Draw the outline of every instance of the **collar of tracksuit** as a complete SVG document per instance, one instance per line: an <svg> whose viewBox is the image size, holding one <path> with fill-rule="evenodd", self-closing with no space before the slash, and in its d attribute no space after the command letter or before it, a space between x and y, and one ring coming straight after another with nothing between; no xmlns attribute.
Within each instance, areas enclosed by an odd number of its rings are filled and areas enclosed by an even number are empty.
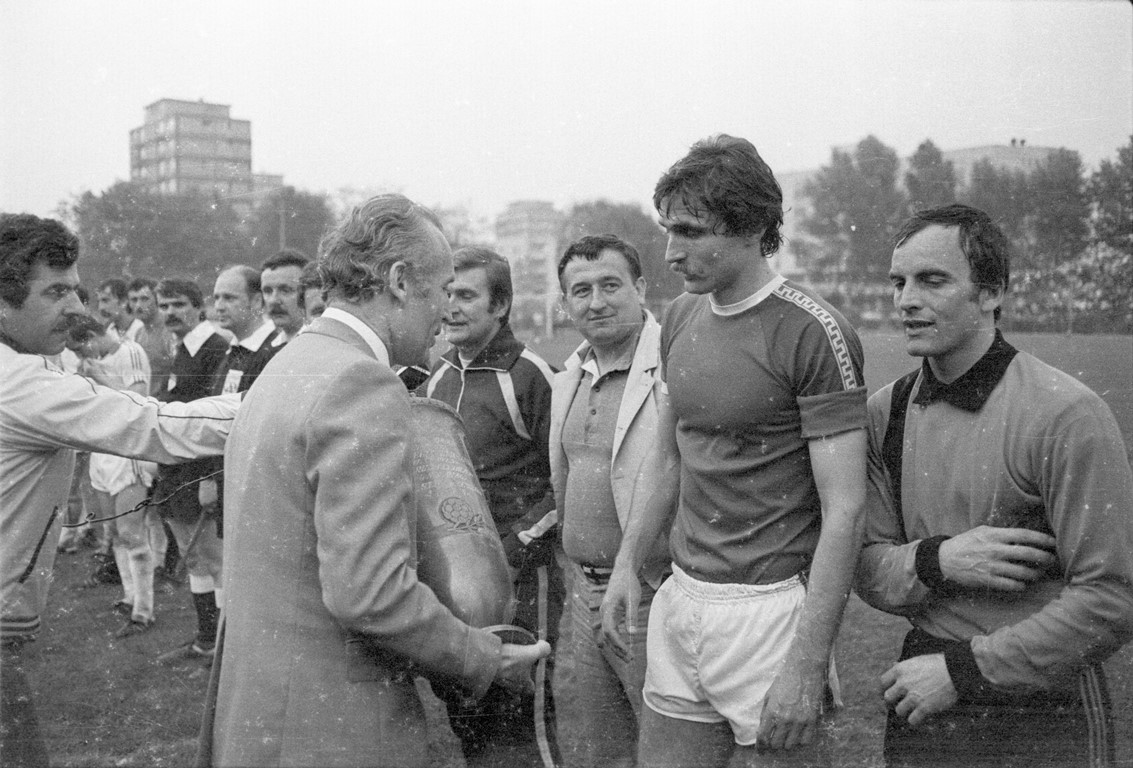
<svg viewBox="0 0 1133 768"><path fill-rule="evenodd" d="M524 345L514 337L509 324L505 322L486 347L466 367L461 364L458 350L454 347L440 357L448 365L459 370L482 370L505 371L510 370L525 349Z"/></svg>

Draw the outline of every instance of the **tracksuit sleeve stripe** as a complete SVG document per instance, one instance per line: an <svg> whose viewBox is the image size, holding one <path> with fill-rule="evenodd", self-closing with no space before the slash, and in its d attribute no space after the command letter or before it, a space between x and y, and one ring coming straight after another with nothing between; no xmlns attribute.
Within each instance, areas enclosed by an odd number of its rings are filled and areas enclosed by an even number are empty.
<svg viewBox="0 0 1133 768"><path fill-rule="evenodd" d="M516 432L522 439L531 440L531 436L523 420L510 372L500 370L497 375L502 395Z"/></svg>

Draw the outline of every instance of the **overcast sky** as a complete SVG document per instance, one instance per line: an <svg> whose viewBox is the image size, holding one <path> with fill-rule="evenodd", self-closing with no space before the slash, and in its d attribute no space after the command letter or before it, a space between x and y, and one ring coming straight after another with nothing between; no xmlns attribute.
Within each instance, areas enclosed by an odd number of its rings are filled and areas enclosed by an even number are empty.
<svg viewBox="0 0 1133 768"><path fill-rule="evenodd" d="M87 189L98 192L129 175L128 131L142 124L144 106L164 97L229 103L233 117L252 121L253 171L284 174L286 183L311 191L374 187L399 190L426 204L465 205L480 215L493 215L514 199L547 199L561 206L595 197L646 203L658 175L696 139L723 130L752 140L776 172L815 168L828 162L832 146L852 145L871 132L906 157L927 137L946 150L1026 138L1029 144L1075 148L1092 169L1133 134L1133 12L1127 0L1061 2L957 1L757 2L746 0L391 2L220 2L0 0L0 210L50 214L60 202Z"/></svg>

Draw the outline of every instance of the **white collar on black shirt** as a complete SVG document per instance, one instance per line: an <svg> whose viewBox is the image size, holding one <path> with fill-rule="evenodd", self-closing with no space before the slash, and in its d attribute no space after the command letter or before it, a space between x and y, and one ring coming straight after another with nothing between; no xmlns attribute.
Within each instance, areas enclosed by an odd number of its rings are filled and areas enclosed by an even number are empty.
<svg viewBox="0 0 1133 768"><path fill-rule="evenodd" d="M717 303L713 295L709 296L710 305L713 313L722 316L732 316L743 312L757 305L787 280L783 275L777 275L755 293L737 302L724 305Z"/></svg>
<svg viewBox="0 0 1133 768"><path fill-rule="evenodd" d="M181 342L192 357L195 357L206 340L217 331L209 320L203 320L190 331L182 338Z"/></svg>
<svg viewBox="0 0 1133 768"><path fill-rule="evenodd" d="M251 334L245 338L237 342L233 342L232 346L240 346L252 352L257 352L275 329L274 324L269 321L263 321L259 327Z"/></svg>

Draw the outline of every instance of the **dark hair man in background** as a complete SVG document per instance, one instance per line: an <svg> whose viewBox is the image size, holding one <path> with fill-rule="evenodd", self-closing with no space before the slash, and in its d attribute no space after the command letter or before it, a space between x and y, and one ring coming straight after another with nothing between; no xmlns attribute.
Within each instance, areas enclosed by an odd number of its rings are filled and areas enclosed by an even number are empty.
<svg viewBox="0 0 1133 768"><path fill-rule="evenodd" d="M294 249L284 249L264 262L261 268L261 285L266 313L280 332L275 342L277 346L289 342L298 332L304 323L304 314L301 304L300 283L303 271L310 259Z"/></svg>

